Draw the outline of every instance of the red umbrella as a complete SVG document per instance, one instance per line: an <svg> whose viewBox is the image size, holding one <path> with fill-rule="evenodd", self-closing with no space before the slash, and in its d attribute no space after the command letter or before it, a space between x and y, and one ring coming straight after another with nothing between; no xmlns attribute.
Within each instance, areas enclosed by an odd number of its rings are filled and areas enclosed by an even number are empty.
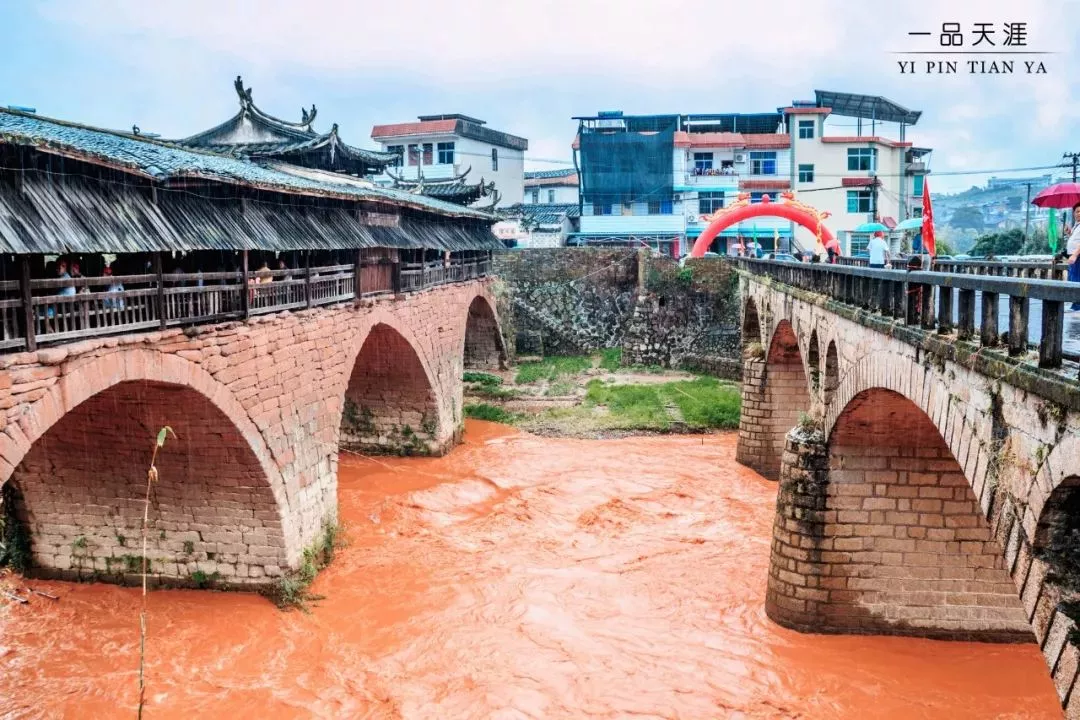
<svg viewBox="0 0 1080 720"><path fill-rule="evenodd" d="M1080 203L1080 184L1069 182L1053 185L1039 192L1032 200L1032 204L1038 207L1046 208L1069 209Z"/></svg>

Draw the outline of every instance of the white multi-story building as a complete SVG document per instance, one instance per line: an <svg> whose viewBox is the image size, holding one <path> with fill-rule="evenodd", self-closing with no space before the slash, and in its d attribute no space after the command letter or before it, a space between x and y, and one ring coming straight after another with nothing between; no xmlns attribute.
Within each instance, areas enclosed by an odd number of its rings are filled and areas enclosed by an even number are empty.
<svg viewBox="0 0 1080 720"><path fill-rule="evenodd" d="M744 193L754 202L791 191L799 201L831 213L825 224L839 237L846 253L860 250L868 236L853 232L859 225L876 219L889 226L919 213L927 149L915 148L904 139L905 127L916 122L920 113L905 110L883 98L817 91L817 102L795 103L774 113L630 116L617 111L579 118L579 134L574 144L581 180L581 227L571 241L584 244L646 244L673 255L685 254L707 225L702 217L729 205ZM813 248L816 239L813 232L777 217L761 217L730 227L723 232L711 248L720 253L732 252L739 239L756 239L764 249ZM858 117L857 132L835 133L824 122L830 114ZM886 123L899 124L899 139L890 139L879 131ZM863 116L869 121L871 135L862 135Z"/></svg>
<svg viewBox="0 0 1080 720"><path fill-rule="evenodd" d="M516 248L546 248L564 246L568 237L577 231L580 212L578 192L578 175L574 169L526 171L524 182L524 203L504 208L503 213L505 220L495 225L493 230L501 239L511 241Z"/></svg>
<svg viewBox="0 0 1080 720"><path fill-rule="evenodd" d="M496 207L500 208L523 202L524 196L524 152L529 147L526 139L487 127L485 121L459 114L419 116L418 122L378 125L373 128L371 136L385 151L397 153L401 158L400 166L390 169L394 176L404 181L417 181L422 177L426 183L441 184L439 192L449 199L454 194L464 198L481 197L476 193L469 193L468 189L480 183L493 184L497 197ZM382 182L393 183L393 177L383 175ZM492 202L476 199L477 205Z"/></svg>

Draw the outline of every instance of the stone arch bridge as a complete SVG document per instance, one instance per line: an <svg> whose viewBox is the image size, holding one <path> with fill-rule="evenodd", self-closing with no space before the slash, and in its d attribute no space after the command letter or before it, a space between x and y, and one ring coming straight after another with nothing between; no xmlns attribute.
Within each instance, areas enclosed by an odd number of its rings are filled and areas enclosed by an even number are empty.
<svg viewBox="0 0 1080 720"><path fill-rule="evenodd" d="M443 285L407 295L388 295L238 321L113 336L0 356L0 484L8 483L20 523L29 530L34 573L69 578L132 579L136 575L143 491L154 436L166 424L176 432L157 459L161 478L155 489L156 516L150 538L151 570L156 580L183 585L197 572L231 586L260 587L299 565L305 548L320 540L323 526L336 520L337 455L340 446L367 451L441 453L459 439L463 425L462 366L498 367L505 356L488 278Z"/></svg>
<svg viewBox="0 0 1080 720"><path fill-rule="evenodd" d="M892 633L948 638L1039 642L1068 717L1080 717L1076 597L1080 582L1080 548L1069 543L1080 522L1080 393L1075 364L1062 356L1062 305L1078 293L1061 282L745 260L740 262L744 345L743 408L737 460L780 482L767 593L767 613L778 623L807 632ZM1033 303L1041 314L1041 344L1028 346L1028 321ZM1008 302L1007 322L998 316Z"/></svg>

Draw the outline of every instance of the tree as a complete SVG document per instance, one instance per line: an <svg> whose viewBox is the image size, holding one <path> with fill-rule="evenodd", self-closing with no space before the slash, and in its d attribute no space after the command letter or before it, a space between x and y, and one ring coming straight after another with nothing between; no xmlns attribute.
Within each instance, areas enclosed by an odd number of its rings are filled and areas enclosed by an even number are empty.
<svg viewBox="0 0 1080 720"><path fill-rule="evenodd" d="M985 222L982 211L979 207L970 205L957 208L953 214L949 224L957 228L969 228L978 231L984 230L985 226Z"/></svg>
<svg viewBox="0 0 1080 720"><path fill-rule="evenodd" d="M1021 253L1024 245L1024 235L1021 229L1012 229L1004 232L983 235L978 238L971 250L971 254L984 256L991 255L997 256L1002 255L1013 255Z"/></svg>

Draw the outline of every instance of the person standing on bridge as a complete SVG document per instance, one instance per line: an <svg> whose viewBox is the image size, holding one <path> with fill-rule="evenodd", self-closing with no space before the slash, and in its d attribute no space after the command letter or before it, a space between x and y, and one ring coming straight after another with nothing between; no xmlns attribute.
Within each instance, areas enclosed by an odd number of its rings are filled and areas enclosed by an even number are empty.
<svg viewBox="0 0 1080 720"><path fill-rule="evenodd" d="M867 249L869 257L868 262L870 268L884 269L889 261L889 248L881 231L875 231L869 243Z"/></svg>
<svg viewBox="0 0 1080 720"><path fill-rule="evenodd" d="M1072 282L1080 282L1080 202L1073 207L1073 228L1067 242L1066 249L1068 268L1068 280ZM1070 308L1070 312L1080 312L1080 302L1073 302Z"/></svg>

